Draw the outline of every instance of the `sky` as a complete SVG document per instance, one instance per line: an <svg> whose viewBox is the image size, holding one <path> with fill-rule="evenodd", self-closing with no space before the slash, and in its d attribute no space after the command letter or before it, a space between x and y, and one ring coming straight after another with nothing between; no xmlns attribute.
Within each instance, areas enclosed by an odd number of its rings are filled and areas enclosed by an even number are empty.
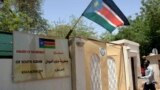
<svg viewBox="0 0 160 90"><path fill-rule="evenodd" d="M68 23L70 20L71 16L80 17L81 15L87 7L91 1L92 0L44 0L43 4L42 5L42 11L43 15L42 16L50 22L48 23L51 23L59 21L65 21L63 22ZM120 9L124 14L126 17L130 16L135 17L135 13L139 13L140 11L141 4L141 0L113 0ZM82 18L86 21L88 22L86 23L92 23L93 27L94 27L96 32L99 34L100 34L106 31L106 30L99 25L95 23L94 22L89 20L84 17ZM117 33L118 29L117 29L112 33Z"/></svg>

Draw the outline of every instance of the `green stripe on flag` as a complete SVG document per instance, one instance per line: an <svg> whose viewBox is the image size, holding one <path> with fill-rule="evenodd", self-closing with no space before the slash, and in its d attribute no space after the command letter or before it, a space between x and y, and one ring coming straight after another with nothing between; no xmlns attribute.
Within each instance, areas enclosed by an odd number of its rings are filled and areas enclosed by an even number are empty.
<svg viewBox="0 0 160 90"><path fill-rule="evenodd" d="M110 32L111 32L116 28L110 24L103 18L101 16L94 12L95 13L85 13L84 16L93 21L97 23L105 28Z"/></svg>
<svg viewBox="0 0 160 90"><path fill-rule="evenodd" d="M40 46L40 48L55 48L55 46Z"/></svg>

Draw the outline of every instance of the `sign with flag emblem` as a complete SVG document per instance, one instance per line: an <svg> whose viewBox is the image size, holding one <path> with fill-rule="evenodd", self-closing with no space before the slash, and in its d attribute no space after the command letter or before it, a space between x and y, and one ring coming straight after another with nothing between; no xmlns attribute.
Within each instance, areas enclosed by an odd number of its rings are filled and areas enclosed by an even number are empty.
<svg viewBox="0 0 160 90"><path fill-rule="evenodd" d="M60 77L69 76L71 72L70 71L70 64L68 44L68 40L66 39L54 39L50 37L44 37L36 35L19 32L14 32L13 35L14 44L13 45L13 79L15 82L19 82L24 81L41 79L50 78Z"/></svg>

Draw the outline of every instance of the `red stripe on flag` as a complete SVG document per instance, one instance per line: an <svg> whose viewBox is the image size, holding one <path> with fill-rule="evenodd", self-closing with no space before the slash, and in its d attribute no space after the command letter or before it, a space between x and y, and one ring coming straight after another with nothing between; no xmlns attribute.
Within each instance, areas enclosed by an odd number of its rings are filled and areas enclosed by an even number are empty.
<svg viewBox="0 0 160 90"><path fill-rule="evenodd" d="M55 42L44 41L44 44L47 45L55 45Z"/></svg>
<svg viewBox="0 0 160 90"><path fill-rule="evenodd" d="M44 46L54 46L56 45L48 44L44 44Z"/></svg>
<svg viewBox="0 0 160 90"><path fill-rule="evenodd" d="M110 10L103 6L102 9L101 8L98 12L101 14L107 19L114 24L114 25L119 26L123 25L123 21L122 23Z"/></svg>

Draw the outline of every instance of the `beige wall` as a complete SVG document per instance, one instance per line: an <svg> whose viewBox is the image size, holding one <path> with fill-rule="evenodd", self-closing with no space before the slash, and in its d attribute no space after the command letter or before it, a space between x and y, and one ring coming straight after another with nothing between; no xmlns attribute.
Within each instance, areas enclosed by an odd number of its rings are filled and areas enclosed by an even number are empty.
<svg viewBox="0 0 160 90"><path fill-rule="evenodd" d="M108 90L108 70L107 63L108 57L110 57L114 59L116 64L117 87L120 88L117 90L127 90L126 87L126 81L125 74L124 63L122 47L121 45L114 45L114 44L110 46L106 45L106 43L98 41L92 40L83 39L79 38L78 38L71 40L72 43L70 49L71 49L72 65L72 73L73 77L72 81L73 85L73 90L92 90L91 87L91 72L90 68L91 60L91 56L94 54L98 55L98 56L100 59L101 74L102 90ZM100 47L106 48L106 50L107 56L101 56L99 53L99 48L102 48ZM80 42L84 44L81 46Z"/></svg>
<svg viewBox="0 0 160 90"><path fill-rule="evenodd" d="M69 53L71 53L72 61L72 78L73 90L87 90L86 87L86 75L85 71L86 73L85 68L84 54L84 50L83 46L84 40L79 38L74 39L70 40L70 45L71 43L70 48L71 52Z"/></svg>
<svg viewBox="0 0 160 90"><path fill-rule="evenodd" d="M118 90L128 90L127 87L126 73L125 66L125 59L123 53L123 46L122 45L108 44L106 44L110 46L107 47L107 51L108 53L107 54L108 56L113 58L114 59L116 63L117 77Z"/></svg>

